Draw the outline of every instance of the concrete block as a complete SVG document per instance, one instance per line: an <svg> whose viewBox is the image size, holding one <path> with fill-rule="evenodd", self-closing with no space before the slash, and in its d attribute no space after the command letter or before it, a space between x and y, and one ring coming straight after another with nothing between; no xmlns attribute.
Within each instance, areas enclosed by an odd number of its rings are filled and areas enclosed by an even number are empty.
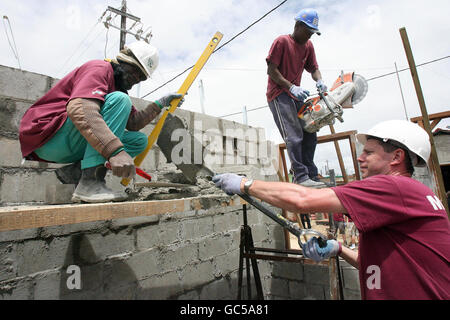
<svg viewBox="0 0 450 320"><path fill-rule="evenodd" d="M1 66L0 87L0 95L26 100L35 101L44 95L50 88L56 84L58 80L45 75L30 72L8 67Z"/></svg>
<svg viewBox="0 0 450 320"><path fill-rule="evenodd" d="M206 218L187 220L181 222L181 238L184 240L188 240L197 239L209 235L213 234L213 217L204 217Z"/></svg>
<svg viewBox="0 0 450 320"><path fill-rule="evenodd" d="M26 241L17 245L17 263L18 269L17 276L24 276L38 272L57 268L64 265L67 260L68 262L66 255L69 248L69 238L54 238L50 241L36 240Z"/></svg>
<svg viewBox="0 0 450 320"><path fill-rule="evenodd" d="M12 281L5 283L0 283L0 300L31 300L33 297L33 288L34 290L33 282L31 278L24 278L16 281Z"/></svg>
<svg viewBox="0 0 450 320"><path fill-rule="evenodd" d="M63 204L72 203L72 195L75 190L76 186L75 184L64 184L58 183L60 184L46 185L45 188L45 204Z"/></svg>
<svg viewBox="0 0 450 320"><path fill-rule="evenodd" d="M207 262L202 262L194 264L188 264L183 268L182 273L181 283L184 290L190 290L212 281L215 280L213 263L210 261L205 261Z"/></svg>
<svg viewBox="0 0 450 320"><path fill-rule="evenodd" d="M138 250L141 250L161 245L168 245L173 243L179 241L179 228L178 224L171 224L168 223L164 224L152 225L147 227L141 228L136 231L137 242L137 246Z"/></svg>
<svg viewBox="0 0 450 320"><path fill-rule="evenodd" d="M326 298L325 290L326 290L324 286L311 284L305 284L305 296L304 300L325 300Z"/></svg>
<svg viewBox="0 0 450 320"><path fill-rule="evenodd" d="M288 298L289 296L289 281L284 279L274 278L273 278L269 289L269 293L276 296Z"/></svg>
<svg viewBox="0 0 450 320"><path fill-rule="evenodd" d="M305 290L304 286L302 282L293 281L289 281L289 299L296 300L303 300L305 297Z"/></svg>
<svg viewBox="0 0 450 320"><path fill-rule="evenodd" d="M198 261L198 243L182 245L177 245L165 248L161 252L160 262L161 270L164 272L174 270L182 267L189 263L192 263Z"/></svg>
<svg viewBox="0 0 450 320"><path fill-rule="evenodd" d="M55 270L57 271L52 271L44 274L40 274L34 278L35 285L34 286L34 300L57 300L61 298L60 292L62 286L67 284L62 282L61 274L59 270Z"/></svg>
<svg viewBox="0 0 450 320"><path fill-rule="evenodd" d="M88 263L94 263L105 259L111 256L128 252L134 252L134 234L129 234L125 231L117 233L100 234L96 233L83 235L79 244L79 255L82 260Z"/></svg>
<svg viewBox="0 0 450 320"><path fill-rule="evenodd" d="M281 278L298 281L302 281L303 279L303 264L297 263L278 262L274 262L273 267L272 273L273 277Z"/></svg>
<svg viewBox="0 0 450 320"><path fill-rule="evenodd" d="M21 241L29 239L36 238L38 234L39 229L35 228L33 229L16 230L12 231L4 231L0 232L0 245L4 242Z"/></svg>
<svg viewBox="0 0 450 320"><path fill-rule="evenodd" d="M44 203L46 199L46 189L41 186L61 184L58 180L54 172L44 171L41 172L30 170L25 171L12 172L8 171L3 173L3 180L0 186L0 195L1 203L7 204L22 203Z"/></svg>
<svg viewBox="0 0 450 320"><path fill-rule="evenodd" d="M158 249L151 249L145 251L139 252L134 254L129 258L125 261L125 265L119 262L115 262L114 276L119 280L123 279L125 274L127 279L133 279L142 280L158 274L160 273L159 261L161 258L160 253ZM118 274L117 269L121 269Z"/></svg>
<svg viewBox="0 0 450 320"><path fill-rule="evenodd" d="M146 225L152 223L156 223L159 221L160 217L159 215L153 215L151 216L127 218L111 220L111 228L114 229L129 226L139 227L141 225Z"/></svg>
<svg viewBox="0 0 450 320"><path fill-rule="evenodd" d="M0 281L8 280L17 277L18 261L17 248L17 244L11 243L0 243Z"/></svg>
<svg viewBox="0 0 450 320"><path fill-rule="evenodd" d="M304 265L304 281L309 284L312 283L319 285L319 284L324 285L329 285L329 272L328 267L324 266L316 265Z"/></svg>
<svg viewBox="0 0 450 320"><path fill-rule="evenodd" d="M224 278L222 278L207 284L201 289L200 294L200 299L203 300L218 300L231 299L236 298L231 296L230 291L230 287L229 282Z"/></svg>
<svg viewBox="0 0 450 320"><path fill-rule="evenodd" d="M0 130L4 132L10 132L8 133L18 134L21 119L26 110L32 105L32 101L22 101L4 97L0 95Z"/></svg>
<svg viewBox="0 0 450 320"><path fill-rule="evenodd" d="M109 225L109 221L97 221L93 222L87 222L72 224L48 227L36 229L29 229L32 230L39 230L39 237L44 238L56 237L68 235L81 232L97 232L101 233L106 231Z"/></svg>
<svg viewBox="0 0 450 320"><path fill-rule="evenodd" d="M154 276L144 280L139 281L139 287L137 291L137 299L150 300L165 300L170 298L182 292L182 289L178 274L175 270L161 275Z"/></svg>
<svg viewBox="0 0 450 320"><path fill-rule="evenodd" d="M342 270L344 288L348 289L359 290L360 288L359 276L359 272L356 268L350 267L343 267Z"/></svg>
<svg viewBox="0 0 450 320"><path fill-rule="evenodd" d="M239 213L233 212L231 213L221 214L213 216L213 226L214 232L225 232L238 229L240 228L241 224Z"/></svg>
<svg viewBox="0 0 450 320"><path fill-rule="evenodd" d="M215 274L217 276L225 276L229 275L239 269L239 249L237 248L224 254L214 256Z"/></svg>
<svg viewBox="0 0 450 320"><path fill-rule="evenodd" d="M217 235L206 239L198 244L199 246L199 260L206 260L214 257L215 256L223 254L232 250L232 239L230 235L224 234L226 235Z"/></svg>

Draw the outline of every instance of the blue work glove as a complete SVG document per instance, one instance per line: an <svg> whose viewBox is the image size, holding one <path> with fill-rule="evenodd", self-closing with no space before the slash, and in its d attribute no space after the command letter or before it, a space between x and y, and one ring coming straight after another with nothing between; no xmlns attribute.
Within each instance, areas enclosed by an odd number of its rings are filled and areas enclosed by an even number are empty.
<svg viewBox="0 0 450 320"><path fill-rule="evenodd" d="M327 87L324 83L322 79L319 79L316 83L316 87L319 92L323 93L327 91Z"/></svg>
<svg viewBox="0 0 450 320"><path fill-rule="evenodd" d="M182 94L174 93L170 93L159 99L154 102L162 109L165 107L169 107L172 101L172 100L183 97L182 96ZM182 99L181 99L177 107L180 107L183 102L184 102L184 98Z"/></svg>
<svg viewBox="0 0 450 320"><path fill-rule="evenodd" d="M309 95L310 94L308 90L303 89L299 86L292 85L289 90L291 94L301 102L303 102Z"/></svg>
<svg viewBox="0 0 450 320"><path fill-rule="evenodd" d="M321 248L319 245L318 238L314 237L305 243L307 244L299 244L302 248L304 257L314 260L315 262L319 262L330 257L334 257L338 255L341 251L341 245L338 241L334 240L327 240L325 247Z"/></svg>
<svg viewBox="0 0 450 320"><path fill-rule="evenodd" d="M241 195L243 194L240 189L242 178L243 180L244 176L240 176L236 174L230 173L227 173L223 174L215 175L212 179L212 180L215 184L215 186L221 189L227 194L231 196L231 195L236 194Z"/></svg>

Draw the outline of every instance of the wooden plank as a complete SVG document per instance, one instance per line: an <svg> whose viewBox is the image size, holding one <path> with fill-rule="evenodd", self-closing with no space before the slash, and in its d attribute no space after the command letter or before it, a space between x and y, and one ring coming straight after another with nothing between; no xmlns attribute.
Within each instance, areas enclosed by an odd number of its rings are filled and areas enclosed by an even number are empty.
<svg viewBox="0 0 450 320"><path fill-rule="evenodd" d="M429 120L441 119L450 117L450 111L445 111L443 112L431 114L429 116ZM414 117L410 119L413 122L423 121L423 116L417 116L419 117Z"/></svg>
<svg viewBox="0 0 450 320"><path fill-rule="evenodd" d="M207 209L211 207L211 203L222 206L236 206L246 203L238 197L226 198L223 196L203 196L201 197L187 198L171 200L143 201L112 203L63 205L30 207L6 207L0 208L0 231L7 231L72 224L97 221L146 216L150 216L160 214L175 213L193 210Z"/></svg>

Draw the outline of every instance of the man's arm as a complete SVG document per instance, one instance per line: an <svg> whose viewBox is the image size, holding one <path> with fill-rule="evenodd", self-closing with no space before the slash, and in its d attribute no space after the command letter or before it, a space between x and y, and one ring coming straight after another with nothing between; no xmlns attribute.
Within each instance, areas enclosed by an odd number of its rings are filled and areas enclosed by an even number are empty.
<svg viewBox="0 0 450 320"><path fill-rule="evenodd" d="M317 82L318 80L322 79L322 77L321 73L319 69L316 69L311 75L312 79Z"/></svg>
<svg viewBox="0 0 450 320"><path fill-rule="evenodd" d="M296 184L281 182L269 182L258 180L256 180L249 189L249 194L277 207L285 209L291 212L298 213L325 212L341 212L346 213L346 210L333 190L329 188L317 189L307 188ZM243 191L246 179L242 179L241 184L241 191Z"/></svg>
<svg viewBox="0 0 450 320"><path fill-rule="evenodd" d="M274 82L283 88L289 90L292 85L292 83L285 78L284 77L279 70L277 65L273 64L272 62L268 62L267 74Z"/></svg>
<svg viewBox="0 0 450 320"><path fill-rule="evenodd" d="M358 258L358 252L356 251L354 251L344 246L342 246L342 250L340 254L338 255L341 257L351 265L357 269L359 269Z"/></svg>

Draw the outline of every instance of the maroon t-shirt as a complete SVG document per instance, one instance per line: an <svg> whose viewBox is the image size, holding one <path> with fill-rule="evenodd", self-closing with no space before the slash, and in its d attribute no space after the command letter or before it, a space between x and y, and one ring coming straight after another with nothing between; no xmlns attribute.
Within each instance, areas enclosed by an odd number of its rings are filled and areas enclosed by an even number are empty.
<svg viewBox="0 0 450 320"><path fill-rule="evenodd" d="M414 179L402 176L378 175L363 180L350 183L346 185L332 188L348 212L360 233L359 252L359 273L362 299L450 299L450 224L445 210L442 204L430 189Z"/></svg>
<svg viewBox="0 0 450 320"><path fill-rule="evenodd" d="M306 70L310 73L312 73L318 69L314 47L311 41L309 39L303 46L296 43L290 35L282 35L275 39L266 58L266 63L270 62L278 66L278 68L283 77L292 83L298 86L300 85L303 71ZM292 97L288 90L281 87L272 80L269 75L266 95L269 103L270 102L283 92L287 92Z"/></svg>
<svg viewBox="0 0 450 320"><path fill-rule="evenodd" d="M25 113L20 123L19 138L23 157L32 159L36 157L29 157L32 152L43 145L52 138L57 131L64 123L67 117L66 106L71 99L78 98L87 98L100 100L103 103L107 94L116 91L114 77L114 73L110 63L102 60L94 60L86 63L71 72L62 79L41 98L32 105ZM134 107L131 112L135 112Z"/></svg>

